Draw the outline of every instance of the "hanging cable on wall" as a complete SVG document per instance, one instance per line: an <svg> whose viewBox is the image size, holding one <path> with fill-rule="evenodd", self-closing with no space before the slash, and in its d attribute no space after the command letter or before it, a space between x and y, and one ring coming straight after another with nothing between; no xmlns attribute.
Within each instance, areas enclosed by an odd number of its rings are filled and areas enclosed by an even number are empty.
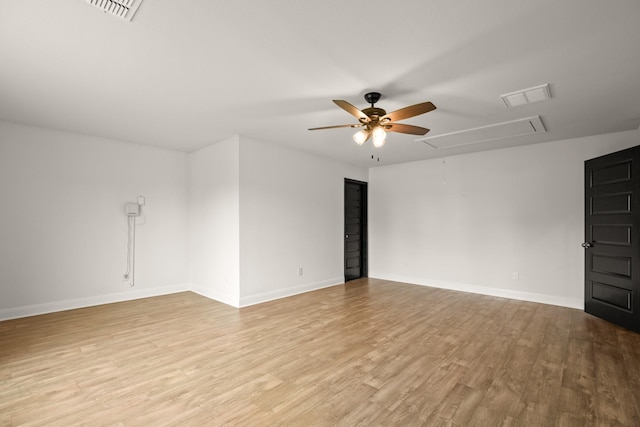
<svg viewBox="0 0 640 427"><path fill-rule="evenodd" d="M130 280L130 285L132 288L135 284L135 216L131 215L127 215L128 229L127 256L127 269L124 275L124 280Z"/></svg>
<svg viewBox="0 0 640 427"><path fill-rule="evenodd" d="M138 203L129 203L125 204L125 213L127 216L128 227L127 238L127 268L123 277L125 281L129 281L131 287L135 287L135 252L136 230L136 218L141 216L142 207L145 203L144 197L140 196L138 198Z"/></svg>

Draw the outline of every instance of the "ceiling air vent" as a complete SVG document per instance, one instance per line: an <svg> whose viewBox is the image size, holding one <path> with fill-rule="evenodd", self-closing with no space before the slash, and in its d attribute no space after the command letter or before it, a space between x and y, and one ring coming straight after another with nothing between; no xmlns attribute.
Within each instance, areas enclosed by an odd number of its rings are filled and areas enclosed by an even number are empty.
<svg viewBox="0 0 640 427"><path fill-rule="evenodd" d="M507 107L510 108L535 102L551 99L551 94L548 82L547 84L537 86L530 88L517 91L506 94L500 95L501 98Z"/></svg>
<svg viewBox="0 0 640 427"><path fill-rule="evenodd" d="M437 135L419 139L421 141L435 149L444 149L470 145L473 144L484 143L496 140L547 132L539 116L534 116L527 118L494 124L445 134Z"/></svg>
<svg viewBox="0 0 640 427"><path fill-rule="evenodd" d="M143 0L87 0L87 2L101 9L105 13L109 13L127 21L131 21L135 13Z"/></svg>

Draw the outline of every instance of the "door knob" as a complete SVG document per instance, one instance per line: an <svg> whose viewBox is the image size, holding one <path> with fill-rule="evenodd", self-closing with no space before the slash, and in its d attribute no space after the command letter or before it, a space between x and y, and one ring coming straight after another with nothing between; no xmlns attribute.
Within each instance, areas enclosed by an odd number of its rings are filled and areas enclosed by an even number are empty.
<svg viewBox="0 0 640 427"><path fill-rule="evenodd" d="M589 248L593 246L594 245L590 242L585 242L581 244L582 247L586 249L587 248Z"/></svg>
<svg viewBox="0 0 640 427"><path fill-rule="evenodd" d="M348 234L344 237L349 238L349 235Z"/></svg>

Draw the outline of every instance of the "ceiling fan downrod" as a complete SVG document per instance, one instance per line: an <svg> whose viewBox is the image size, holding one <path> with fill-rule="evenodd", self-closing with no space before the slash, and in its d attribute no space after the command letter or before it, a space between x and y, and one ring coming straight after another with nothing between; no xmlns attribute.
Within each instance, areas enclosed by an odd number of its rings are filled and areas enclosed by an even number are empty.
<svg viewBox="0 0 640 427"><path fill-rule="evenodd" d="M371 104L371 108L374 108L374 104L378 102L381 97L381 94L377 92L369 92L364 95L364 97L365 101Z"/></svg>

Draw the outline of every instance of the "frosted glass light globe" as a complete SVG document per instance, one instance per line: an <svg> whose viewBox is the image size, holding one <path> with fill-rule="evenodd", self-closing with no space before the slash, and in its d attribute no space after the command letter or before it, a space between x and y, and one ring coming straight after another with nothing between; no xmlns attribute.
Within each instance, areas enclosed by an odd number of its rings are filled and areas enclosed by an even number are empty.
<svg viewBox="0 0 640 427"><path fill-rule="evenodd" d="M385 130L381 127L377 127L373 130L372 134L373 142L374 147L379 148L383 146L385 142L386 138L386 134Z"/></svg>

